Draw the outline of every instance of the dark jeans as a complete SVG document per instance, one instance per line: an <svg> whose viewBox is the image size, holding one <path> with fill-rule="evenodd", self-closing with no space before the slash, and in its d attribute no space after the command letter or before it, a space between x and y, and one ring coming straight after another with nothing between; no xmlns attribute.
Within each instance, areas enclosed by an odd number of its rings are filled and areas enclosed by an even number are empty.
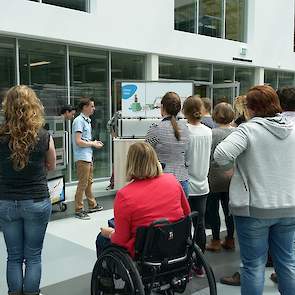
<svg viewBox="0 0 295 295"><path fill-rule="evenodd" d="M206 203L208 194L204 195L198 196L190 196L189 198L189 202L191 209L191 211L196 211L199 213L197 222L196 224L196 220L193 221L194 225L194 228L196 232L196 244L201 248L202 252L205 252L206 241L205 224L205 219Z"/></svg>
<svg viewBox="0 0 295 295"><path fill-rule="evenodd" d="M183 180L185 181L180 181L180 183L187 198L189 197L189 181L187 180Z"/></svg>
<svg viewBox="0 0 295 295"><path fill-rule="evenodd" d="M30 200L16 201L0 200L0 222L3 232L8 254L7 265L7 274L8 292L12 292L39 294L39 288L41 276L41 253L43 246L44 237L51 212L51 203L49 198L36 201ZM25 269L23 274L23 267L25 264Z"/></svg>
<svg viewBox="0 0 295 295"><path fill-rule="evenodd" d="M226 226L227 230L227 238L229 239L233 239L234 231L234 224L233 217L229 212L229 193L227 192L220 192L216 193L211 193L208 195L207 204L207 212L208 220L212 230L212 235L214 240L219 240L220 238L220 225L219 206L219 202L221 202L221 205L224 213Z"/></svg>

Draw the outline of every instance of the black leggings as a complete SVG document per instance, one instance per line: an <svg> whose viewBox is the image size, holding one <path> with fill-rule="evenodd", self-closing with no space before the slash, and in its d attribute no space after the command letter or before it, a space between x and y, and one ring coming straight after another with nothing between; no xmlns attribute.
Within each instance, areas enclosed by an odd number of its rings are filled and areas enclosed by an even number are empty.
<svg viewBox="0 0 295 295"><path fill-rule="evenodd" d="M205 251L206 243L205 222L206 203L208 194L205 195L197 196L190 196L189 198L189 202L191 209L191 211L198 211L198 219L197 224L195 220L194 221L194 228L196 232L196 243L201 249L203 253Z"/></svg>
<svg viewBox="0 0 295 295"><path fill-rule="evenodd" d="M220 238L220 225L219 206L219 202L221 202L222 208L224 213L226 226L227 230L227 238L229 239L233 239L234 231L234 223L232 215L230 215L229 210L229 193L227 192L220 192L216 193L210 193L207 200L207 208L206 212L208 219L210 225L212 230L212 235L214 240L219 240Z"/></svg>

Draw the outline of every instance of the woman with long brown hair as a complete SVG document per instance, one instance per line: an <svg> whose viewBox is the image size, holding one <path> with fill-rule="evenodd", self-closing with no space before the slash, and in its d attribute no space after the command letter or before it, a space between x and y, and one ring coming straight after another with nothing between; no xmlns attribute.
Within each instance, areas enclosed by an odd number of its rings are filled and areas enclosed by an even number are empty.
<svg viewBox="0 0 295 295"><path fill-rule="evenodd" d="M177 121L177 116L181 109L181 101L179 95L174 92L167 92L163 97L161 101L161 115L163 118L161 122L157 124L153 124L150 128L146 136L146 141L154 147L164 172L173 174L181 184L188 198L188 168L186 164L186 157L189 140L189 135L187 126L184 123Z"/></svg>
<svg viewBox="0 0 295 295"><path fill-rule="evenodd" d="M45 233L51 212L51 204L47 184L46 171L55 169L56 156L53 140L47 131L42 128L44 124L44 113L43 106L33 90L25 85L11 87L6 94L2 105L4 116L4 121L0 128L0 222L3 232L8 254L7 263L7 272L8 294L13 295L39 294L39 288L41 276L41 254Z"/></svg>

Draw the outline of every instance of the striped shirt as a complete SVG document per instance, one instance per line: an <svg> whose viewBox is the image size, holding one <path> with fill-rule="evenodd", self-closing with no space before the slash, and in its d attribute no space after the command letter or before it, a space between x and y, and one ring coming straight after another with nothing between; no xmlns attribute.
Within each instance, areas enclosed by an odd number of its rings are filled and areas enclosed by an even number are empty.
<svg viewBox="0 0 295 295"><path fill-rule="evenodd" d="M164 169L163 169L165 173L171 173L180 181L189 180L188 169L186 161L189 139L189 135L187 126L183 122L177 121L178 126L180 131L180 139L179 141L176 139L172 125L170 121L170 117L166 117L160 122L156 124L151 125L146 136L145 141L153 146Z"/></svg>

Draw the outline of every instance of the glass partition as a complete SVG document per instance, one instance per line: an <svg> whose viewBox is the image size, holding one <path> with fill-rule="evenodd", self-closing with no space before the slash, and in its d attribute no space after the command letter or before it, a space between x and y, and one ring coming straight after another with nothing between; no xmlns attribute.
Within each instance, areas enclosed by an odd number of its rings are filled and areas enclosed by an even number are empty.
<svg viewBox="0 0 295 295"><path fill-rule="evenodd" d="M45 108L45 112L47 116L55 116L59 115L63 105L67 104L68 90L66 80L66 46L57 44L27 40L19 40L20 80L21 84L25 84L28 85L35 90L37 94L40 98Z"/></svg>
<svg viewBox="0 0 295 295"><path fill-rule="evenodd" d="M223 24L223 0L200 0L199 3L199 34L215 37L221 38L222 36Z"/></svg>
<svg viewBox="0 0 295 295"><path fill-rule="evenodd" d="M213 81L215 84L226 83L232 83L234 80L234 68L233 66L221 65L213 65Z"/></svg>
<svg viewBox="0 0 295 295"><path fill-rule="evenodd" d="M188 32L192 32L192 33L196 32L197 10L197 1L195 0L175 0L174 2L175 6L174 10L175 30L178 30Z"/></svg>
<svg viewBox="0 0 295 295"><path fill-rule="evenodd" d="M121 110L121 87L120 83L115 84L115 80L144 80L145 76L145 56L143 55L129 54L125 53L113 52L111 54L111 70L112 92L112 114L116 110Z"/></svg>
<svg viewBox="0 0 295 295"><path fill-rule="evenodd" d="M76 106L78 104L81 97L90 97L94 99L96 110L92 117L93 139L101 140L104 144L104 148L98 150L94 150L94 178L108 177L110 174L110 154L109 135L107 132L106 126L109 119L110 110L108 79L108 53L105 51L83 48L75 47L70 47L69 51L70 57L70 87L71 103ZM76 169L74 163L72 169L72 180L76 180Z"/></svg>
<svg viewBox="0 0 295 295"><path fill-rule="evenodd" d="M0 92L0 103L2 102L5 92L11 87L16 84L16 78L15 65L16 61L15 52L15 39L12 38L0 37Z"/></svg>
<svg viewBox="0 0 295 295"><path fill-rule="evenodd" d="M242 42L246 42L246 30L247 4L247 0L226 0L225 24L225 38L228 39Z"/></svg>
<svg viewBox="0 0 295 295"><path fill-rule="evenodd" d="M236 67L235 74L235 81L240 82L240 95L242 95L246 94L250 87L251 88L255 83L255 68L245 67Z"/></svg>
<svg viewBox="0 0 295 295"><path fill-rule="evenodd" d="M88 11L88 1L90 0L42 0L42 3L54 5L67 8L83 11Z"/></svg>
<svg viewBox="0 0 295 295"><path fill-rule="evenodd" d="M277 71L267 70L265 70L264 73L264 84L267 84L271 86L275 89L279 88L278 87Z"/></svg>
<svg viewBox="0 0 295 295"><path fill-rule="evenodd" d="M186 80L203 81L210 82L211 78L211 64L189 60L185 60L175 59L160 57L159 60L159 78L164 79Z"/></svg>
<svg viewBox="0 0 295 295"><path fill-rule="evenodd" d="M278 72L278 88L284 87L287 86L294 86L294 73L290 72Z"/></svg>

